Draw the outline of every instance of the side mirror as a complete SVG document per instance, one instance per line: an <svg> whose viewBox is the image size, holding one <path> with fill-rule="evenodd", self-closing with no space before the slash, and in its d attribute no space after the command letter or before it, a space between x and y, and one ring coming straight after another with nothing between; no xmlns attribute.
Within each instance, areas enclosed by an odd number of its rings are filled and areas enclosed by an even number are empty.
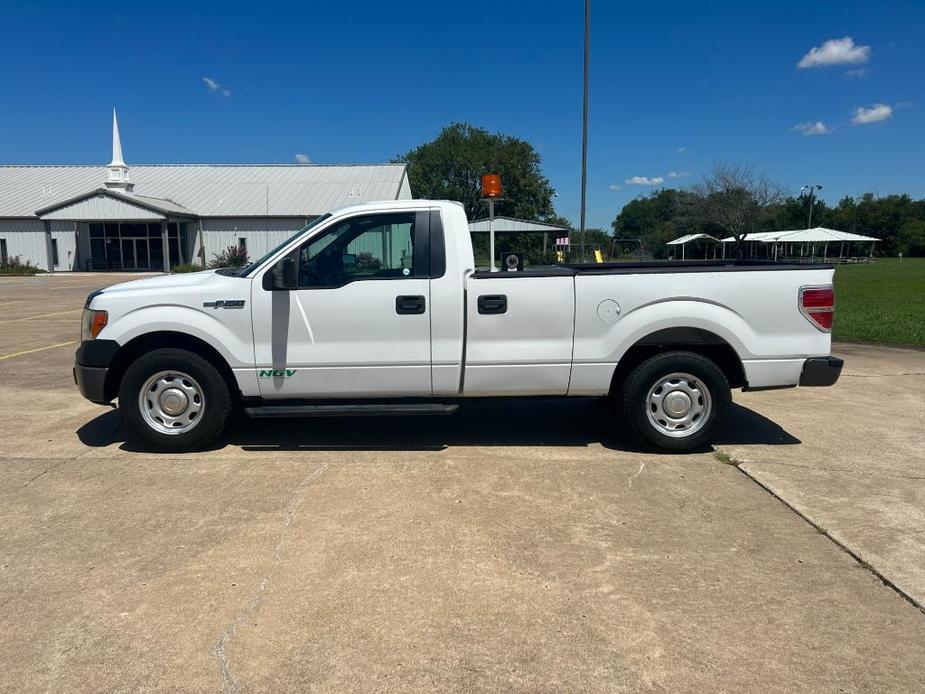
<svg viewBox="0 0 925 694"><path fill-rule="evenodd" d="M278 261L271 272L272 278L272 286L274 290L290 290L297 289L298 285L298 273L295 259L291 254Z"/></svg>

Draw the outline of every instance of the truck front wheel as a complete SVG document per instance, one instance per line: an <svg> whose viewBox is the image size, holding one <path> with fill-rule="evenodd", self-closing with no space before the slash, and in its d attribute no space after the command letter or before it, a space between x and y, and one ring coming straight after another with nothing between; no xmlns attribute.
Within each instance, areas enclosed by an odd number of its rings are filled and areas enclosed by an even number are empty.
<svg viewBox="0 0 925 694"><path fill-rule="evenodd" d="M724 374L714 362L696 353L683 351L674 351L657 354L643 362L630 373L623 384L622 403L624 418L634 436L643 444L668 451L689 451L698 449L709 442L723 421L731 403L730 386Z"/></svg>
<svg viewBox="0 0 925 694"><path fill-rule="evenodd" d="M222 433L231 409L231 399L228 386L220 373L209 361L197 354L182 349L166 348L152 351L138 358L126 371L119 390L119 409L124 421L132 433L157 450L176 452L195 450L208 446Z"/></svg>

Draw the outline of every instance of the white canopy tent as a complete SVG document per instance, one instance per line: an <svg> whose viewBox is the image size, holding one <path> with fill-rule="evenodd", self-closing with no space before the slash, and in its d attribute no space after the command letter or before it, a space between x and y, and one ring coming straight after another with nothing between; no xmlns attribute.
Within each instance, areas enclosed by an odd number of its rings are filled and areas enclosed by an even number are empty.
<svg viewBox="0 0 925 694"><path fill-rule="evenodd" d="M868 259L873 255L874 244L881 239L852 233L820 227L809 229L750 233L743 241L748 244L773 244L773 251L768 248L768 256L772 255L775 260L781 256L793 259L803 259L809 257L812 261L817 257L816 248L822 246L821 258L826 261L829 257L828 250L829 244L839 244L839 252L837 257L839 261L850 258L850 244L855 243L870 243L869 252L863 256ZM728 237L721 240L723 244L736 242L734 237ZM794 248L799 248L799 256L794 252ZM847 257L845 254L846 244L849 251ZM757 250L753 245L753 253Z"/></svg>
<svg viewBox="0 0 925 694"><path fill-rule="evenodd" d="M719 239L704 233L699 233L697 234L689 234L667 242L666 245L670 246L681 245L682 259L686 259L686 245L691 242L702 240L709 240L715 242L719 242ZM716 254L714 245L714 258Z"/></svg>

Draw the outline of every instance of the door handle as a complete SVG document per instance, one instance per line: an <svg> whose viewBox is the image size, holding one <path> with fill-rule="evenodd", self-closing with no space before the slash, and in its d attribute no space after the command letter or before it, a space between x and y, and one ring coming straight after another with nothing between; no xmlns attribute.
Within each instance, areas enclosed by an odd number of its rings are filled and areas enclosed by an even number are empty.
<svg viewBox="0 0 925 694"><path fill-rule="evenodd" d="M478 310L479 314L486 314L490 315L497 314L503 314L507 312L507 299L506 295L480 295L477 300Z"/></svg>
<svg viewBox="0 0 925 694"><path fill-rule="evenodd" d="M396 313L400 315L412 315L425 313L425 297L421 295L401 295L396 297L395 303Z"/></svg>

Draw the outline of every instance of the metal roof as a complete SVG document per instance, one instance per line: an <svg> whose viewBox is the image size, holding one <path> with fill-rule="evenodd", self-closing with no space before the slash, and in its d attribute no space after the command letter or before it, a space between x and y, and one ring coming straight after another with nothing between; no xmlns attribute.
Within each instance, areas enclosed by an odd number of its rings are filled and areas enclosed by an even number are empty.
<svg viewBox="0 0 925 694"><path fill-rule="evenodd" d="M335 208L366 201L391 200L410 197L405 164L363 165L194 165L139 165L130 167L130 177L135 186L133 196L171 202L189 213L205 217L291 216L296 217L315 216ZM0 217L35 217L35 212L75 198L91 194L102 186L108 178L107 166L42 165L0 165Z"/></svg>
<svg viewBox="0 0 925 694"><path fill-rule="evenodd" d="M36 215L43 220L101 221L108 220L141 220L164 219L169 216L174 217L192 217L191 212L169 200L141 196L109 189L99 189L89 193L37 211Z"/></svg>
<svg viewBox="0 0 925 694"><path fill-rule="evenodd" d="M666 242L666 245L683 245L689 242L700 239L707 239L715 241L720 240L708 234L702 233L696 234L688 234L670 241Z"/></svg>
<svg viewBox="0 0 925 694"><path fill-rule="evenodd" d="M820 227L810 229L774 231L770 232L760 232L747 235L745 241L756 241L766 243L780 242L795 243L824 243L829 242L880 241L881 239ZM733 237L721 239L723 243L735 242Z"/></svg>
<svg viewBox="0 0 925 694"><path fill-rule="evenodd" d="M763 241L776 238L779 234L788 232L773 231L771 232L757 232L749 233L744 239L744 241ZM735 237L730 236L719 240L724 243L728 243L735 242Z"/></svg>
<svg viewBox="0 0 925 694"><path fill-rule="evenodd" d="M151 207L158 210L171 214L193 216L191 211L169 199L146 196L135 194L121 194L117 193L118 196L129 202ZM107 190L103 189L98 192L104 194L111 194L116 191Z"/></svg>
<svg viewBox="0 0 925 694"><path fill-rule="evenodd" d="M539 222L519 219L510 217L495 217L493 226L494 232L567 232L568 228L562 226ZM469 228L470 232L489 232L489 219L481 219L469 222Z"/></svg>
<svg viewBox="0 0 925 694"><path fill-rule="evenodd" d="M827 228L817 227L817 228L784 232L776 238L768 239L764 241L765 243L777 241L790 243L791 242L802 243L811 242L826 242L877 241L881 240L874 237L866 236Z"/></svg>
<svg viewBox="0 0 925 694"><path fill-rule="evenodd" d="M44 220L76 220L89 221L112 220L122 221L131 220L164 220L165 215L149 208L130 204L108 196L97 195L95 196L85 196L74 202L53 209L39 216Z"/></svg>

